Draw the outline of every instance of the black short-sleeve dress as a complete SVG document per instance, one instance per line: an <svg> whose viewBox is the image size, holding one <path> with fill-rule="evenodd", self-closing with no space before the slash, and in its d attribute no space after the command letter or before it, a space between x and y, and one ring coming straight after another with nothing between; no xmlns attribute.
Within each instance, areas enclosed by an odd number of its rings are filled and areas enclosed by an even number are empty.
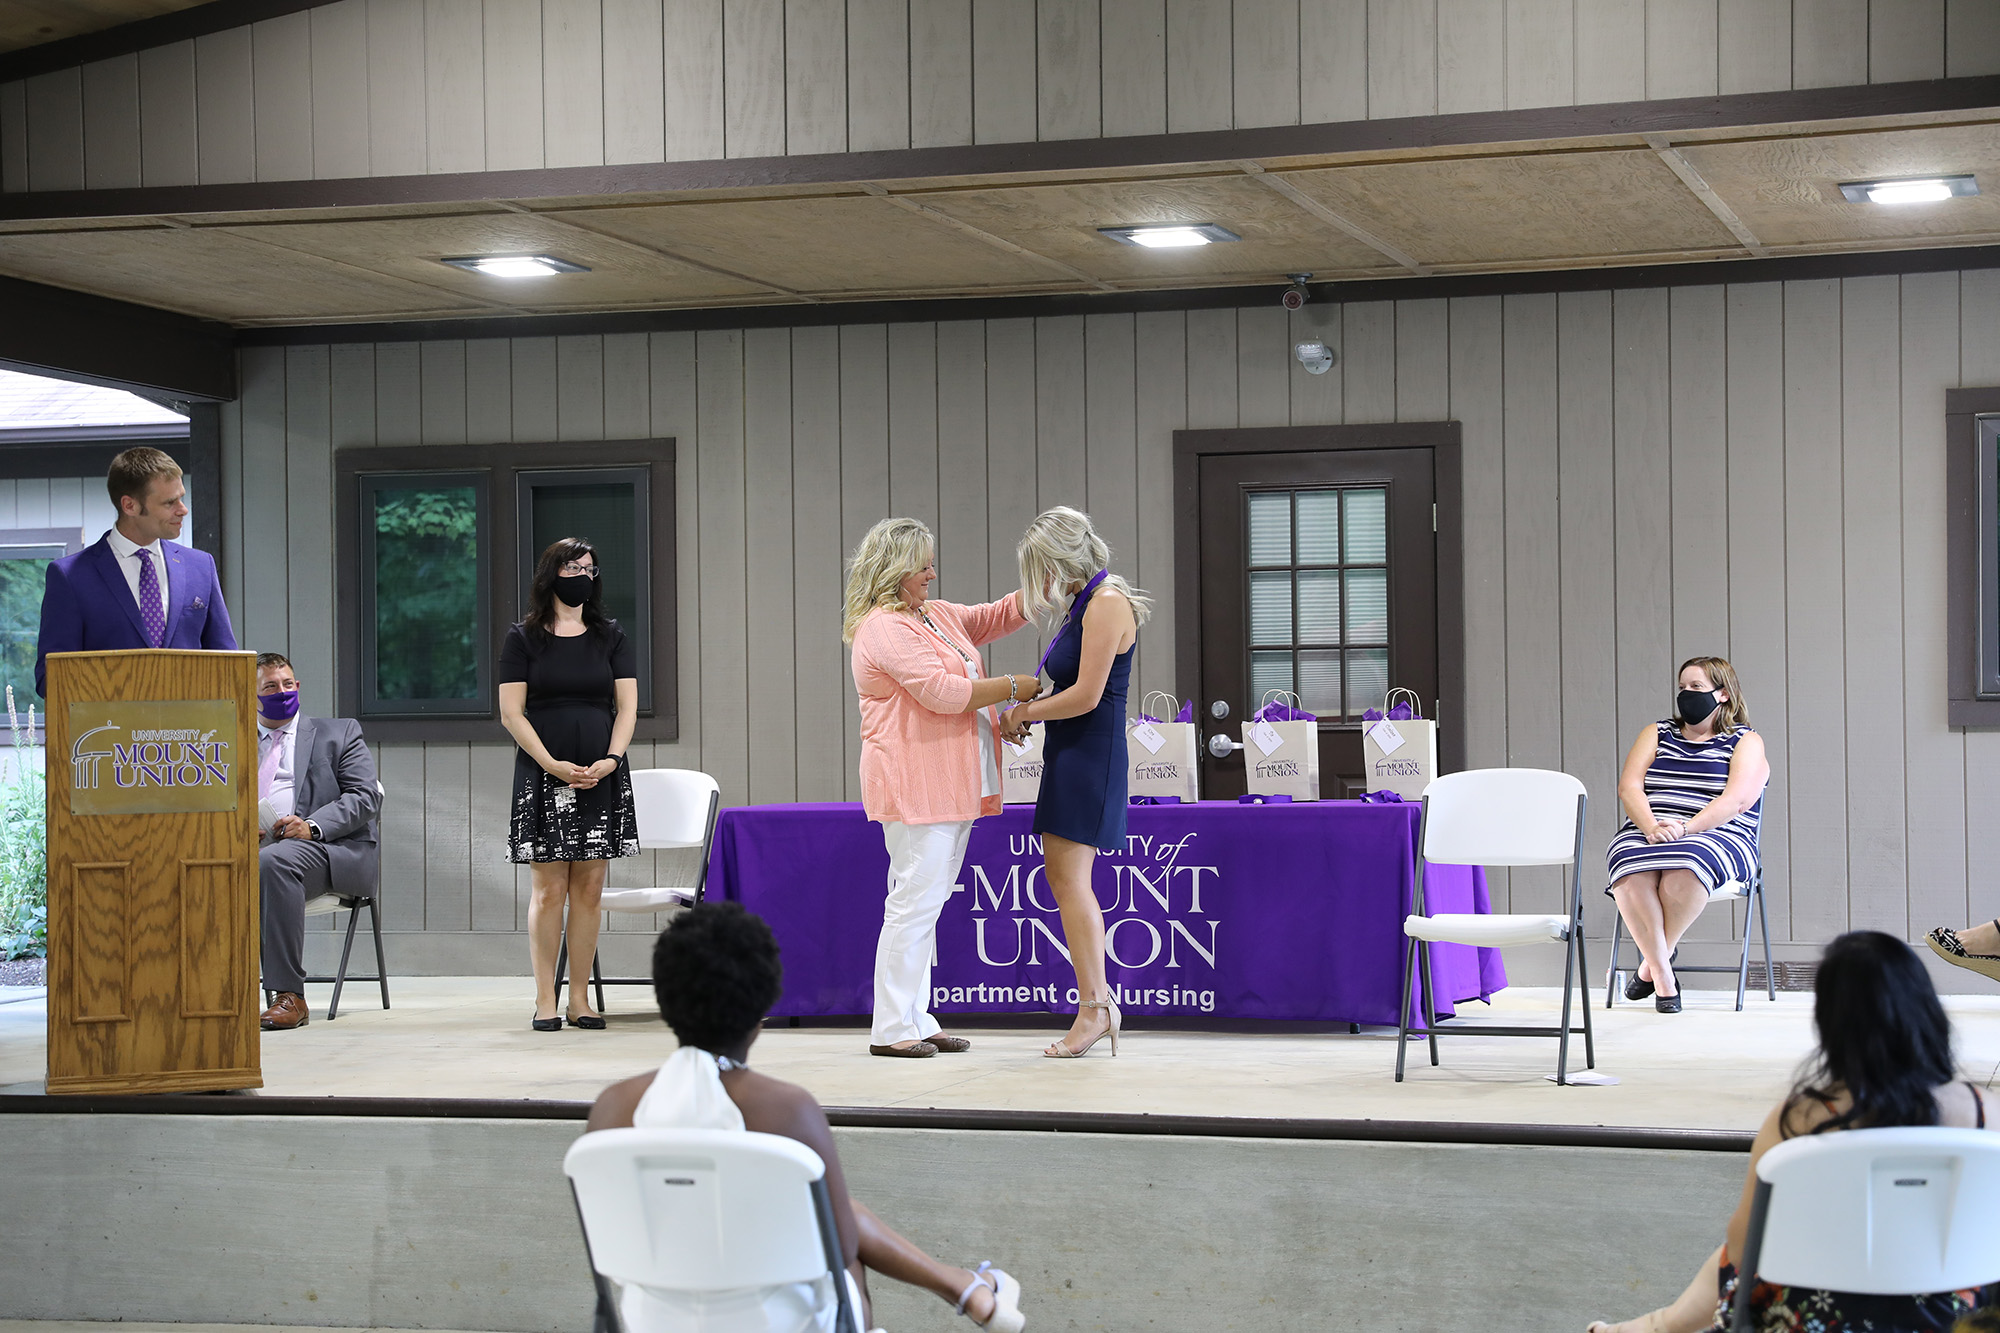
<svg viewBox="0 0 2000 1333"><path fill-rule="evenodd" d="M615 713L614 680L636 677L635 651L615 621L607 621L600 631L565 638L512 625L499 654L498 682L527 684L525 715L553 758L586 767L608 756ZM517 748L509 853L515 863L578 861L635 856L639 849L628 762L621 760L616 772L592 788L577 791L546 772L533 758Z"/></svg>

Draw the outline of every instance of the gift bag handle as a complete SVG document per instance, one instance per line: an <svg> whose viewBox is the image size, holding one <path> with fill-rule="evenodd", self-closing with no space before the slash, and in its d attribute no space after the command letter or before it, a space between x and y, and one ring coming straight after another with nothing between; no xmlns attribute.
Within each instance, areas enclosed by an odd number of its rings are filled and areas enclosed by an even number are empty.
<svg viewBox="0 0 2000 1333"><path fill-rule="evenodd" d="M1151 700L1156 697L1168 699L1169 705L1158 714L1164 721L1171 721L1177 716L1183 703L1165 690L1155 690L1146 693L1142 698L1140 713L1149 713Z"/></svg>
<svg viewBox="0 0 2000 1333"><path fill-rule="evenodd" d="M1289 698L1292 702L1293 711L1305 712L1300 696L1295 691L1278 689L1266 691L1261 701L1259 711L1268 706L1275 700L1280 701Z"/></svg>
<svg viewBox="0 0 2000 1333"><path fill-rule="evenodd" d="M1385 698L1383 711L1385 715L1394 704L1399 696L1407 696L1414 719L1422 720L1424 716L1420 697L1413 690L1403 687L1390 689Z"/></svg>

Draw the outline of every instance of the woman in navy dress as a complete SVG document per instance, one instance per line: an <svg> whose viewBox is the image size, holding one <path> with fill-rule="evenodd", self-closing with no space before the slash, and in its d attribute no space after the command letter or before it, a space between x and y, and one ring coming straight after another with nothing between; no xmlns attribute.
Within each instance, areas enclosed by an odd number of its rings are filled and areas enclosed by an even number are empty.
<svg viewBox="0 0 2000 1333"><path fill-rule="evenodd" d="M1132 652L1138 627L1149 615L1150 601L1106 568L1111 551L1082 512L1058 506L1037 517L1018 545L1023 608L1032 620L1059 621L1045 661L1055 692L1008 711L1003 722L1008 738L1018 740L1031 722L1046 722L1041 785L1032 829L1042 837L1045 874L1059 905L1066 943L1077 976L1078 1014L1069 1031L1043 1051L1050 1058L1079 1058L1107 1033L1115 1056L1121 1015L1106 980L1104 919L1091 882L1096 851L1125 847L1127 796L1126 704Z"/></svg>
<svg viewBox="0 0 2000 1333"><path fill-rule="evenodd" d="M1696 656L1679 670L1675 718L1648 725L1633 744L1620 777L1619 792L1626 818L1608 850L1608 889L1645 960L1624 991L1635 1002L1653 994L1659 1013L1680 1012L1681 999L1671 960L1679 940L1700 914L1711 892L1729 882L1748 883L1756 871L1761 798L1771 773L1762 740L1751 728L1736 674L1725 658Z"/></svg>

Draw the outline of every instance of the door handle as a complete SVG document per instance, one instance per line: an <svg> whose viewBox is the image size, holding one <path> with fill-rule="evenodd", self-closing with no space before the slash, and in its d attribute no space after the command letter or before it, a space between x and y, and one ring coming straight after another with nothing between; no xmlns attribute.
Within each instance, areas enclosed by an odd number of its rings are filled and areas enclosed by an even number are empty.
<svg viewBox="0 0 2000 1333"><path fill-rule="evenodd" d="M1217 699L1211 702L1209 706L1209 711L1212 717L1217 720L1226 720L1230 713L1230 706L1226 700Z"/></svg>
<svg viewBox="0 0 2000 1333"><path fill-rule="evenodd" d="M1232 740L1222 733L1211 734L1206 746L1211 754L1216 759L1226 758L1232 753L1243 748L1242 742Z"/></svg>

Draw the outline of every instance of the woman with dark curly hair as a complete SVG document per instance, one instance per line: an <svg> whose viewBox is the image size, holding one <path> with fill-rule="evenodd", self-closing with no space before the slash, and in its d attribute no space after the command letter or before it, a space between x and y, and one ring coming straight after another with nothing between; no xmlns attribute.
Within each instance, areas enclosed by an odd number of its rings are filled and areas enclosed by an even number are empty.
<svg viewBox="0 0 2000 1333"><path fill-rule="evenodd" d="M741 1130L780 1135L800 1142L820 1155L846 1262L853 1300L870 1322L866 1270L934 1292L983 1329L1014 1333L1023 1328L1018 1281L985 1263L976 1272L939 1263L893 1230L863 1204L850 1198L825 1114L808 1091L751 1070L747 1055L780 991L781 968L776 941L764 921L732 902L698 904L677 916L655 942L653 976L661 1013L681 1045L660 1070L611 1085L597 1098L585 1132L631 1126ZM623 1322L632 1333L655 1333L702 1328L731 1315L731 1329L832 1330L837 1303L830 1281L702 1297L655 1294L630 1286L622 1299Z"/></svg>
<svg viewBox="0 0 2000 1333"><path fill-rule="evenodd" d="M1882 932L1860 931L1840 936L1826 948L1815 980L1815 1025L1821 1043L1788 1096L1767 1116L1753 1143L1744 1187L1723 1246L1712 1253L1674 1304L1621 1324L1592 1323L1588 1333L1686 1333L1730 1327L1738 1277L1734 1258L1743 1252L1760 1161L1768 1150L1787 1138L1852 1129L1909 1126L1992 1128L1977 1084L1955 1081L1950 1025L1924 968L1908 945ZM1951 1329L1966 1312L2000 1301L2000 1284L1979 1289L1912 1296L1884 1296L1789 1288L1759 1282L1752 1291L1753 1328L1762 1333L1925 1333Z"/></svg>

